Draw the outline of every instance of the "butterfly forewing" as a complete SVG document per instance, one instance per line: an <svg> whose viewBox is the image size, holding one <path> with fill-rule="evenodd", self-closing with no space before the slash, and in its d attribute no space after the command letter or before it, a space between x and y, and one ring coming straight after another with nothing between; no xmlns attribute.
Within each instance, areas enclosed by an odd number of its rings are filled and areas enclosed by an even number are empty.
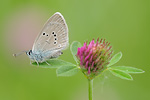
<svg viewBox="0 0 150 100"><path fill-rule="evenodd" d="M49 19L46 23L38 36L35 41L33 46L32 51L35 53L43 52L52 51L60 51L64 49L68 46L68 28L66 23L65 20L61 14L57 12L58 13L56 13L51 17Z"/></svg>

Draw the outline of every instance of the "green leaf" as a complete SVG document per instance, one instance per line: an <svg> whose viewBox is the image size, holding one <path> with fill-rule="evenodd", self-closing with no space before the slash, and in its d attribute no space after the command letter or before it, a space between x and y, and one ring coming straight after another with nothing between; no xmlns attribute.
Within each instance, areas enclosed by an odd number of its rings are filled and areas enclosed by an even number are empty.
<svg viewBox="0 0 150 100"><path fill-rule="evenodd" d="M72 43L70 47L70 49L74 59L78 65L78 60L76 56L78 48L79 47L81 47L82 46L80 42L75 41L73 42Z"/></svg>
<svg viewBox="0 0 150 100"><path fill-rule="evenodd" d="M110 61L110 63L106 66L109 67L114 64L118 62L121 58L122 57L122 53L120 52L116 54L115 54Z"/></svg>
<svg viewBox="0 0 150 100"><path fill-rule="evenodd" d="M110 72L114 75L122 79L131 80L133 80L132 76L129 74L119 70L113 69L109 69Z"/></svg>
<svg viewBox="0 0 150 100"><path fill-rule="evenodd" d="M61 67L56 70L57 76L71 76L77 74L77 73L79 69L75 66L63 66Z"/></svg>
<svg viewBox="0 0 150 100"><path fill-rule="evenodd" d="M47 63L46 62L43 62L43 63L39 63L39 67L42 67L42 68L58 68L58 67L64 66L64 65L67 66L68 65L69 66L69 65L72 65L73 66L74 64L71 63L70 62L67 62L59 59L51 59L47 61ZM32 65L36 65L37 66L37 63L36 62L32 63ZM47 64L47 63L49 63ZM48 65L49 64L49 65Z"/></svg>
<svg viewBox="0 0 150 100"><path fill-rule="evenodd" d="M132 67L124 66L116 66L114 67L109 67L110 69L114 69L126 72L127 73L143 73L146 72L141 69L136 68Z"/></svg>

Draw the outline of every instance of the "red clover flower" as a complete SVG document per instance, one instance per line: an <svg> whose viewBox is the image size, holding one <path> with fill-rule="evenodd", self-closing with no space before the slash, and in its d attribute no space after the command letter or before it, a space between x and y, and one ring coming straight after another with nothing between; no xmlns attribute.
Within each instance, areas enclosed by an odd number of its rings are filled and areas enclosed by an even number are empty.
<svg viewBox="0 0 150 100"><path fill-rule="evenodd" d="M78 48L77 55L76 55L80 63L80 65L82 72L86 75L88 79L92 79L96 76L100 74L105 68L106 70L106 66L109 64L109 60L110 61L112 57L111 55L113 51L112 48L112 46L108 46L111 44L107 42L106 43L105 39L101 39L99 42L99 37L96 42L95 44L94 39L93 39L88 45L86 41L83 46L84 47Z"/></svg>

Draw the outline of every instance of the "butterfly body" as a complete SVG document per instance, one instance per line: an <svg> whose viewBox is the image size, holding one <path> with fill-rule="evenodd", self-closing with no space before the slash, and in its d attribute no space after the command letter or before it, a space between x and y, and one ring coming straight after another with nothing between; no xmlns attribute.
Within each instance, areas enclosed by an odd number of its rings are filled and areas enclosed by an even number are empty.
<svg viewBox="0 0 150 100"><path fill-rule="evenodd" d="M41 63L46 61L46 60L59 57L62 53L61 51L58 51L54 53L55 52L48 52L42 53L44 52L35 53L31 51L33 50L30 50L26 52L26 53L31 60L34 61Z"/></svg>
<svg viewBox="0 0 150 100"><path fill-rule="evenodd" d="M46 62L48 59L55 58L59 57L62 53L61 51L67 48L69 44L68 41L69 43L68 32L68 28L64 18L61 14L62 13L57 12L52 16L50 17L39 34L36 39L33 45L33 46L32 50L27 51L26 53L28 56L32 61L36 61L37 63L37 64L42 62Z"/></svg>

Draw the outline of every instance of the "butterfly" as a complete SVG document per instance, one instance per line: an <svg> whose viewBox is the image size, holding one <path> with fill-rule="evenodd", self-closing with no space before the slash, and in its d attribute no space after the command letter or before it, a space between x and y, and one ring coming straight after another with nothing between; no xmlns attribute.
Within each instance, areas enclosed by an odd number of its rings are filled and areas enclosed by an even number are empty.
<svg viewBox="0 0 150 100"><path fill-rule="evenodd" d="M38 66L39 64L40 63L45 62L49 65L50 64L46 61L50 59L59 57L62 53L62 49L63 50L67 48L69 44L68 31L68 27L64 18L61 13L57 12L51 16L46 23L39 34L36 38L33 45L32 50L25 51L28 56L30 59L30 64L32 60L33 62L34 60L37 64ZM14 54L14 56L17 56L17 54Z"/></svg>

